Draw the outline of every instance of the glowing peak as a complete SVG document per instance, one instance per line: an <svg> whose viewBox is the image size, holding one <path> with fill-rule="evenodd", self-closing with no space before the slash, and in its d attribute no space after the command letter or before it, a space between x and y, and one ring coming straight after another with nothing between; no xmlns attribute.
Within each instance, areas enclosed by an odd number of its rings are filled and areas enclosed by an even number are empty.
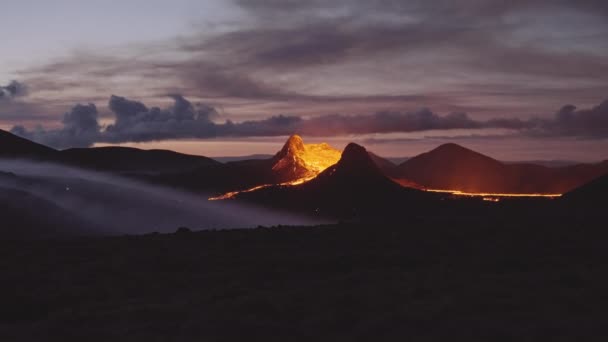
<svg viewBox="0 0 608 342"><path fill-rule="evenodd" d="M294 135L296 134L290 136L280 153L280 154L285 155L292 153L294 153L305 150L305 146L302 138L298 135Z"/></svg>
<svg viewBox="0 0 608 342"><path fill-rule="evenodd" d="M282 149L274 158L273 170L279 175L281 182L299 180L306 178L312 178L330 166L336 163L340 158L341 152L324 143L318 144L304 144L303 139L297 135L292 135L287 141Z"/></svg>

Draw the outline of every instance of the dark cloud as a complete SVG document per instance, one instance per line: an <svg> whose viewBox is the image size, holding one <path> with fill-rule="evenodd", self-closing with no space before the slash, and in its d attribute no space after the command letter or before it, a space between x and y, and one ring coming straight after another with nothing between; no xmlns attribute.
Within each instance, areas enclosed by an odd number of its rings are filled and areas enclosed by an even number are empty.
<svg viewBox="0 0 608 342"><path fill-rule="evenodd" d="M109 107L114 113L116 117L114 124L109 125L101 138L107 142L146 141L187 138L195 137L199 134L201 138L207 138L215 135L215 125L211 120L218 115L214 108L205 104L193 104L180 95L169 95L174 101L172 108L162 109L156 107L148 108L140 102L113 95L109 102Z"/></svg>
<svg viewBox="0 0 608 342"><path fill-rule="evenodd" d="M27 88L24 84L14 80L5 86L0 86L0 101L27 95Z"/></svg>
<svg viewBox="0 0 608 342"><path fill-rule="evenodd" d="M24 137L58 148L81 146L89 146L97 142L112 143L157 141L175 139L205 139L217 137L261 137L290 135L296 133L308 136L333 136L378 133L412 132L460 129L476 130L492 128L509 129L527 136L550 136L555 137L572 136L586 138L608 138L608 100L596 107L586 110L578 110L573 106L565 106L551 119L537 119L499 118L487 120L476 120L461 112L439 115L426 108L411 112L384 111L368 115L325 115L305 119L301 117L280 115L260 120L252 120L236 123L228 120L224 123L217 123L212 120L218 116L216 109L206 104L193 104L180 95L170 95L175 103L169 108L148 107L140 102L113 95L110 99L109 106L115 116L115 122L102 130L97 119L97 108L93 105L77 105L69 112L64 115L63 128L52 130L37 129L30 131L21 126L14 126L12 132Z"/></svg>
<svg viewBox="0 0 608 342"><path fill-rule="evenodd" d="M567 136L589 138L608 138L608 100L604 100L601 104L590 109L584 109L578 110L574 105L567 105L560 109L551 120L532 120L530 123L530 132L533 134L555 136Z"/></svg>
<svg viewBox="0 0 608 342"><path fill-rule="evenodd" d="M58 148L77 147L86 147L90 146L99 140L101 136L100 130L100 126L97 119L98 113L96 106L92 104L85 105L79 104L72 108L70 112L65 113L62 122L62 128L49 130L39 127L33 130L28 130L22 126L16 126L11 129L13 133L46 145Z"/></svg>
<svg viewBox="0 0 608 342"><path fill-rule="evenodd" d="M363 11L368 11L372 10L395 13L414 13L430 15L440 13L450 13L454 15L469 15L474 16L482 14L496 16L515 11L537 8L560 8L580 10L600 14L608 13L608 6L604 0L582 0L578 1L562 0L461 0L457 2L450 0L414 0L410 1L394 0L336 0L332 1L314 0L235 0L237 4L243 8L261 15L280 13L298 15L302 12L310 12L325 11L333 9L347 9Z"/></svg>

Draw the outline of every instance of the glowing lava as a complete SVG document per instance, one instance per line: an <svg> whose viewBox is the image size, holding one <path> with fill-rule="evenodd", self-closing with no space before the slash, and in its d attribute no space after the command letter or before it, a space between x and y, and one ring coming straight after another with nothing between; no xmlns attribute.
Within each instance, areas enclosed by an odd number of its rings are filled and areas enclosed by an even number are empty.
<svg viewBox="0 0 608 342"><path fill-rule="evenodd" d="M328 143L310 144L304 144L302 138L297 135L292 135L287 141L283 148L273 158L272 172L277 176L278 182L273 184L263 184L247 189L229 192L218 196L209 198L209 200L220 200L231 199L241 193L245 193L254 191L275 185L284 186L291 186L301 184L314 178L326 169L335 164L341 159L342 152L332 147Z"/></svg>
<svg viewBox="0 0 608 342"><path fill-rule="evenodd" d="M336 164L339 160L342 152L325 143L315 144L304 144L302 138L297 135L292 135L281 150L273 159L274 163L272 167L272 171L280 176L278 177L283 178L285 182L290 182L301 179L308 178L313 178L330 166Z"/></svg>
<svg viewBox="0 0 608 342"><path fill-rule="evenodd" d="M554 199L562 196L562 194L540 194L536 193L526 194L500 193L475 193L465 192L457 190L448 190L428 189L424 190L428 192L447 193L456 196L477 197L481 197L485 201L499 202L501 198L545 198Z"/></svg>

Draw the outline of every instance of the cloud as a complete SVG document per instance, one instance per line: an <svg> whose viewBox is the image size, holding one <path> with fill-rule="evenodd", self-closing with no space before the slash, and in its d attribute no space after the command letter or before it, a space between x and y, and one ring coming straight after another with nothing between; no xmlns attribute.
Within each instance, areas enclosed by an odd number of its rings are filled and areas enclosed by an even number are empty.
<svg viewBox="0 0 608 342"><path fill-rule="evenodd" d="M0 101L14 98L27 95L27 88L24 84L14 80L5 86L0 86Z"/></svg>
<svg viewBox="0 0 608 342"><path fill-rule="evenodd" d="M174 104L171 108L163 109L156 107L149 108L140 102L113 95L109 102L109 107L114 113L116 117L114 124L109 125L101 138L106 142L147 141L198 137L207 138L214 135L216 126L211 120L218 115L215 108L204 104L192 104L182 96L177 94L169 96L174 100Z"/></svg>
<svg viewBox="0 0 608 342"><path fill-rule="evenodd" d="M28 139L50 146L58 148L77 147L86 147L90 146L99 140L101 136L100 127L98 120L98 112L96 106L93 104L84 105L78 104L70 111L65 113L62 121L63 127L59 129L46 130L40 126L33 130L28 130L22 126L15 126L10 130L13 133Z"/></svg>
<svg viewBox="0 0 608 342"><path fill-rule="evenodd" d="M530 133L536 135L561 136L565 136L589 138L608 138L608 100L605 100L599 105L589 109L584 109L578 110L574 105L567 105L561 108L555 115L553 119L547 120L540 119L531 121L528 129Z"/></svg>
<svg viewBox="0 0 608 342"><path fill-rule="evenodd" d="M309 110L307 114L336 112L327 102L340 102L348 113L368 104L360 112L371 112L423 105L442 111L471 111L477 107L483 107L477 114L498 115L512 110L515 103L522 103L516 111L549 111L563 104L556 93L567 93L570 99L582 103L590 103L605 95L607 89L608 67L605 17L608 13L605 1L535 0L496 0L428 1L362 0L310 1L236 0L242 16L223 30L205 29L171 40L157 42L129 52L110 56L99 53L76 53L43 66L22 71L29 84L61 98L68 89L81 88L95 94L126 91L142 99L173 92L201 99L250 114L253 110L243 104L262 107L272 114L280 114L285 105ZM111 85L123 85L121 89L107 89Z"/></svg>
<svg viewBox="0 0 608 342"><path fill-rule="evenodd" d="M524 120L517 118L498 118L487 120L476 120L461 112L439 115L426 108L411 112L386 111L365 115L324 115L305 119L301 117L280 115L258 120L235 122L227 120L223 123L217 123L213 120L219 116L215 107L204 104L193 104L179 94L170 95L174 102L173 106L163 109L156 107L149 107L141 102L114 95L110 98L108 106L115 116L115 121L104 129L99 125L97 108L92 104L84 105L78 104L69 112L64 115L61 128L53 130L46 130L40 127L34 130L28 130L21 126L14 126L12 132L26 138L58 148L81 146L89 146L98 142L110 143L141 142L180 139L205 139L217 137L261 137L290 135L296 133L308 136L328 136L355 135L377 133L413 132L460 129L479 130L493 128L508 129L525 136L573 136L587 138L608 138L608 100L593 108L585 110L578 110L573 106L565 106L551 119L543 119L535 118Z"/></svg>

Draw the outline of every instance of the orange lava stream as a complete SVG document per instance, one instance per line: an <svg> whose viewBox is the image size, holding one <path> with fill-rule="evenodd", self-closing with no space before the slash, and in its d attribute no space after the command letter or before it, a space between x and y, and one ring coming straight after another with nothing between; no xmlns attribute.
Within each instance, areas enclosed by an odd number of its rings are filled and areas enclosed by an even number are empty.
<svg viewBox="0 0 608 342"><path fill-rule="evenodd" d="M424 189L428 192L444 193L448 193L455 196L478 197L483 197L483 201L489 201L498 202L502 198L533 198L537 197L554 199L562 196L562 194L553 194L525 193L521 194L507 193L474 193L455 190Z"/></svg>
<svg viewBox="0 0 608 342"><path fill-rule="evenodd" d="M209 201L213 201L230 199L234 199L238 194L251 192L272 186L292 186L301 184L306 182L314 178L314 177L308 177L299 179L289 182L282 183L276 184L265 184L256 186L248 189L236 191L228 192L224 194L217 196L208 198Z"/></svg>
<svg viewBox="0 0 608 342"><path fill-rule="evenodd" d="M278 169L295 167L293 163L305 169L307 172L299 178L292 181L275 184L266 184L260 185L247 189L229 192L218 196L207 198L211 201L229 199L233 199L239 194L251 192L272 186L290 186L302 184L314 178L319 174L340 160L342 152L332 147L326 143L312 144L304 144L299 136L295 135L288 140L288 144L293 143L289 150L290 154L279 160L272 168L274 172ZM296 143L300 140L300 146Z"/></svg>

